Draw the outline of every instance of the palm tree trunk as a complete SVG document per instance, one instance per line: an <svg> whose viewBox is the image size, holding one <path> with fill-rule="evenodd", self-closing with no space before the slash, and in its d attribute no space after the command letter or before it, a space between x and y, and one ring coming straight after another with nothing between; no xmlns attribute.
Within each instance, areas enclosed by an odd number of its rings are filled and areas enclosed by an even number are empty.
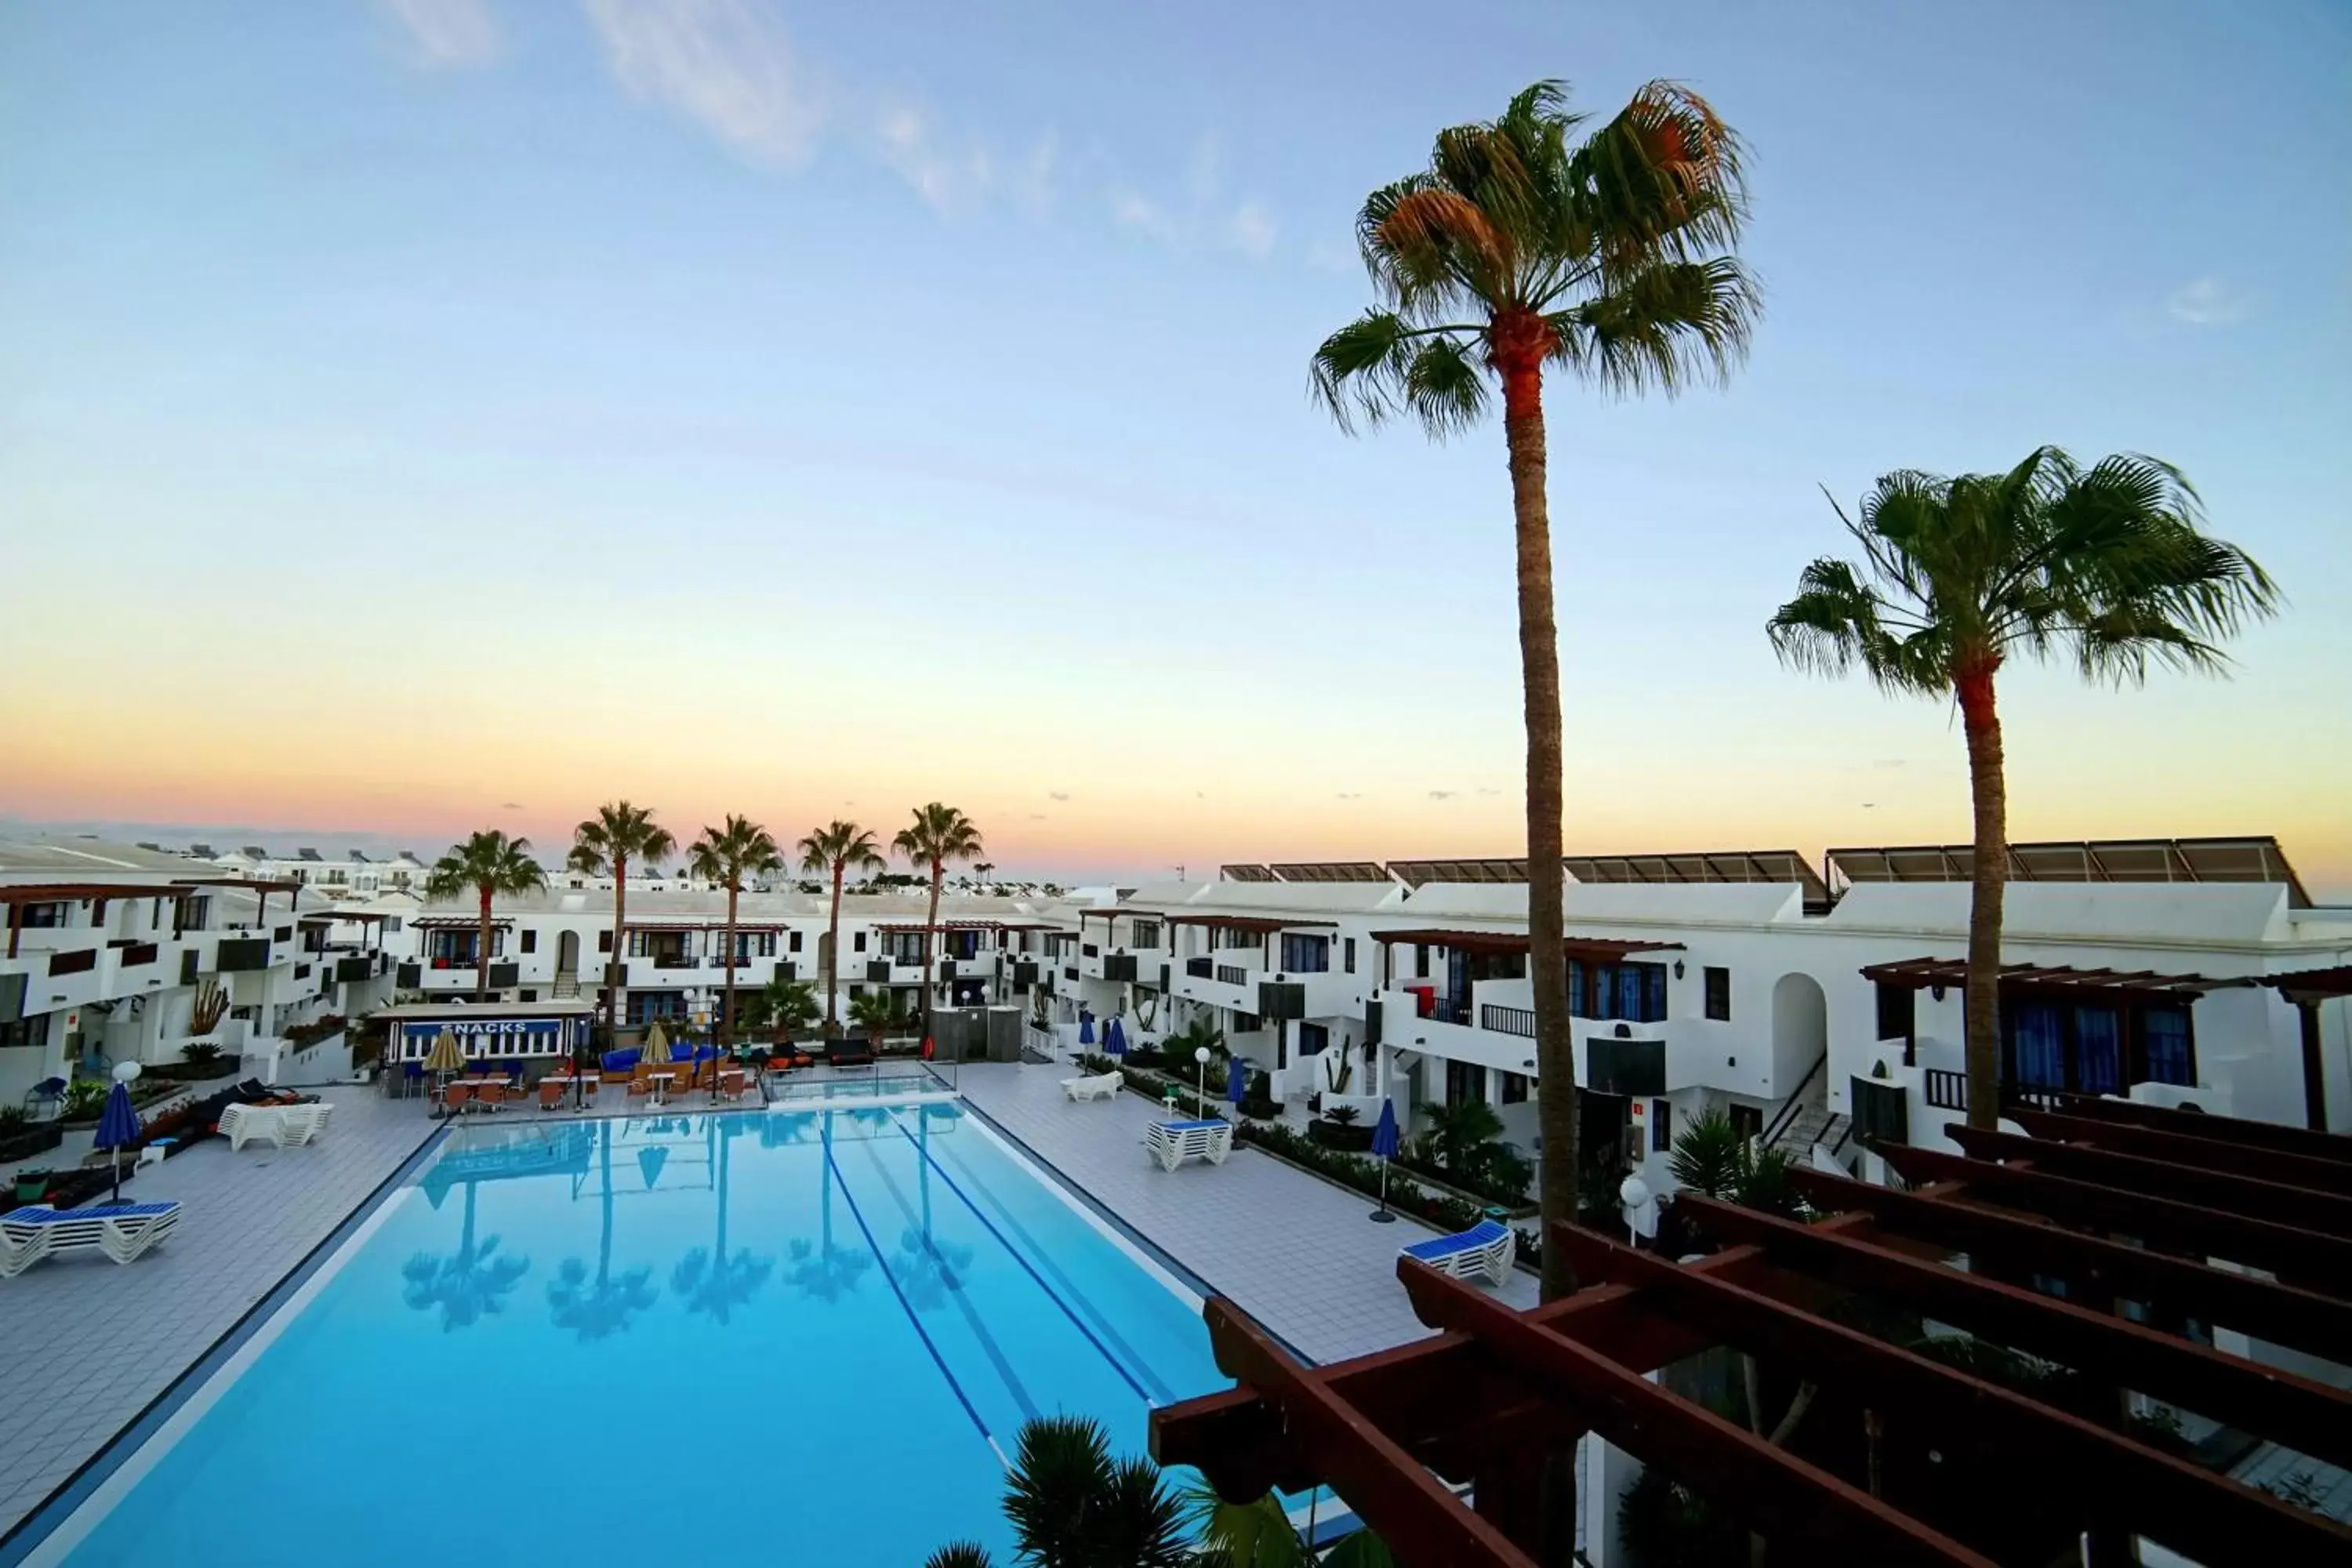
<svg viewBox="0 0 2352 1568"><path fill-rule="evenodd" d="M923 941L925 975L921 994L923 1003L921 1022L920 1041L929 1041L932 1032L932 992L936 931L944 862L935 858L931 861L929 905Z"/></svg>
<svg viewBox="0 0 2352 1568"><path fill-rule="evenodd" d="M608 1047L617 1047L617 1031L625 1016L625 889L626 857L615 856L614 860L615 884L614 908L614 921L607 966L607 1001Z"/></svg>
<svg viewBox="0 0 2352 1568"><path fill-rule="evenodd" d="M1562 720L1547 489L1547 445L1541 397L1541 365L1552 336L1539 318L1526 312L1494 322L1492 357L1503 384L1507 446L1514 501L1517 590L1526 735L1527 886L1538 1129L1543 1146L1539 1165L1539 1222L1543 1228L1540 1296L1547 1302L1575 1292L1575 1273L1551 1230L1576 1219L1579 1169L1577 1092L1567 999L1562 863ZM1545 1452L1539 1489L1540 1561L1549 1565L1572 1560L1577 1502L1576 1443L1564 1441Z"/></svg>
<svg viewBox="0 0 2352 1568"><path fill-rule="evenodd" d="M733 1025L735 1004L735 977L737 960L736 929L739 893L737 886L730 879L725 940L725 975L720 1035L721 1050L731 1048L733 1042Z"/></svg>
<svg viewBox="0 0 2352 1568"><path fill-rule="evenodd" d="M1996 662L1986 658L1962 668L1956 683L1969 761L1974 823L1973 878L1965 1010L1965 1054L1969 1126L1988 1130L1995 1128L1999 1112L2001 1034L1999 994L2006 859L2005 785L2001 735L1994 688Z"/></svg>
<svg viewBox="0 0 2352 1568"><path fill-rule="evenodd" d="M478 980L476 1000L478 1004L487 1001L492 925L492 889L487 883L478 887L479 903L479 923L478 936L477 967Z"/></svg>
<svg viewBox="0 0 2352 1568"><path fill-rule="evenodd" d="M1561 835L1562 796L1562 720L1547 491L1547 450L1541 396L1542 322L1531 316L1519 322L1497 321L1496 359L1505 393L1505 426L1514 498L1518 624L1524 691L1529 963L1538 1071L1538 1129L1543 1142L1539 1185L1540 1218L1546 1233L1540 1294L1548 1301L1574 1292L1575 1279L1564 1254L1549 1241L1551 1226L1573 1222L1577 1212L1578 1130L1573 1051L1567 1005Z"/></svg>
<svg viewBox="0 0 2352 1568"><path fill-rule="evenodd" d="M839 984L839 955L838 927L845 860L836 857L833 865L831 910L829 921L825 980L826 996L825 1036L829 1042L837 1031L837 994Z"/></svg>

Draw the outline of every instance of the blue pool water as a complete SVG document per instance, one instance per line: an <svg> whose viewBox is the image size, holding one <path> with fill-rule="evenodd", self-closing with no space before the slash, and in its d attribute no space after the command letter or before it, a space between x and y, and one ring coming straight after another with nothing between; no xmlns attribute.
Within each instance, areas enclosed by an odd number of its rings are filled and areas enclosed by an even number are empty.
<svg viewBox="0 0 2352 1568"><path fill-rule="evenodd" d="M70 1564L386 1564L541 1561L566 1564L915 1564L950 1538L975 1537L1009 1563L1000 1461L1025 1416L1067 1411L1100 1417L1120 1452L1142 1452L1148 1408L1222 1386L1195 1305L1135 1260L953 1105L748 1112L457 1131L289 1322L141 1474L64 1556Z"/></svg>

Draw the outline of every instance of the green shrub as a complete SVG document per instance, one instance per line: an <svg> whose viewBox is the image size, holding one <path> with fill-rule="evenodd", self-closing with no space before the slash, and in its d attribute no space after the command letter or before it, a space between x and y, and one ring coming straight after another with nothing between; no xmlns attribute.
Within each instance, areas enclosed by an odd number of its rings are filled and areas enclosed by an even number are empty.
<svg viewBox="0 0 2352 1568"><path fill-rule="evenodd" d="M206 1067L217 1062L224 1054L224 1048L218 1044L207 1041L194 1041L184 1047L181 1055L184 1061L193 1067Z"/></svg>

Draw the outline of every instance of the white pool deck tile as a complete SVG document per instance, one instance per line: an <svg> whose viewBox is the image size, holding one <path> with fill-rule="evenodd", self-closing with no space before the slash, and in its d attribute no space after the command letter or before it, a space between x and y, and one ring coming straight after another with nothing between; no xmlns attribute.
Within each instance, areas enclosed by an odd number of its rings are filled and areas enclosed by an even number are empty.
<svg viewBox="0 0 2352 1568"><path fill-rule="evenodd" d="M310 1145L280 1151L255 1142L234 1153L223 1140L209 1140L125 1183L125 1201L180 1200L184 1206L179 1227L159 1248L126 1267L90 1250L47 1260L0 1286L0 1531L12 1528L110 1440L247 1312L424 1143L435 1128L415 1101L384 1100L370 1089L324 1090L335 1108L327 1132Z"/></svg>
<svg viewBox="0 0 2352 1568"><path fill-rule="evenodd" d="M162 1247L127 1267L89 1252L46 1261L0 1286L0 1531L13 1529L194 1363L424 1144L436 1128L428 1103L356 1087L323 1091L336 1107L327 1133L313 1144L280 1152L258 1143L235 1152L216 1139L140 1173L125 1188L126 1200L179 1199L185 1206L180 1227ZM1068 1102L1059 1085L1068 1068L978 1063L961 1068L960 1089L971 1103L1170 1257L1318 1363L1343 1359L1426 1335L1394 1276L1398 1248L1435 1234L1409 1219L1372 1224L1370 1201L1247 1148L1236 1149L1222 1166L1192 1163L1169 1173L1145 1154L1142 1131L1162 1110L1132 1093L1085 1105ZM1535 1303L1535 1278L1517 1271L1496 1294L1516 1308ZM614 1103L592 1115L643 1110ZM500 1118L543 1115L517 1107Z"/></svg>
<svg viewBox="0 0 2352 1568"><path fill-rule="evenodd" d="M1339 1360L1426 1336L1394 1274L1399 1247L1437 1234L1409 1219L1372 1223L1373 1202L1248 1148L1239 1148L1220 1166L1191 1162L1170 1173L1148 1157L1141 1143L1146 1126L1166 1115L1160 1106L1130 1092L1085 1104L1069 1102L1060 1086L1071 1068L988 1063L961 1068L960 1089L969 1101L1173 1258L1318 1363ZM1533 1306L1538 1295L1535 1276L1515 1270L1496 1296L1514 1307Z"/></svg>

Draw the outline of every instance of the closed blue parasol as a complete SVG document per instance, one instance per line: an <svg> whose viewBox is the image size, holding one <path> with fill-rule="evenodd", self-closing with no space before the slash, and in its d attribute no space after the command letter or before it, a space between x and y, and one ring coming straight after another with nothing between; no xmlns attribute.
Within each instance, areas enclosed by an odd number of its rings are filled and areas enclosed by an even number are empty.
<svg viewBox="0 0 2352 1568"><path fill-rule="evenodd" d="M1080 1012L1078 1040L1081 1045L1094 1045L1096 1038L1093 1016L1087 1012Z"/></svg>
<svg viewBox="0 0 2352 1568"><path fill-rule="evenodd" d="M1106 1052L1114 1057L1121 1057L1127 1053L1128 1048L1121 1020L1115 1016L1108 1021L1104 1037Z"/></svg>
<svg viewBox="0 0 2352 1568"><path fill-rule="evenodd" d="M1248 1065L1245 1059L1235 1055L1229 1061L1228 1098L1237 1108L1245 1097L1247 1087Z"/></svg>
<svg viewBox="0 0 2352 1568"><path fill-rule="evenodd" d="M1372 1135L1371 1151L1381 1162L1381 1207L1370 1216L1374 1222L1391 1223L1394 1217L1386 1205L1386 1192L1389 1162L1397 1154L1400 1142L1399 1130L1392 1101L1384 1098L1381 1113Z"/></svg>
<svg viewBox="0 0 2352 1568"><path fill-rule="evenodd" d="M141 1136L140 1123L133 1108L127 1082L118 1079L110 1089L93 1142L95 1149L115 1152L113 1194L115 1200L120 1200L120 1150L138 1145Z"/></svg>

